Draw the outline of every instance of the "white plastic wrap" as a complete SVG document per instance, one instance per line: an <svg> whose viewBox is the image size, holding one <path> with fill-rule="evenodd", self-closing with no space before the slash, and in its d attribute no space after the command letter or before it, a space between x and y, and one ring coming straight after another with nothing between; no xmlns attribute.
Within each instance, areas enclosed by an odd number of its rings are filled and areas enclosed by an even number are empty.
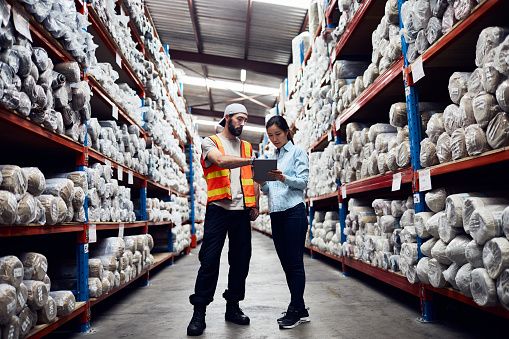
<svg viewBox="0 0 509 339"><path fill-rule="evenodd" d="M425 194L425 201L428 208L432 211L436 213L437 213L444 210L445 208L447 196L447 191L443 188L439 188L430 191Z"/></svg>
<svg viewBox="0 0 509 339"><path fill-rule="evenodd" d="M472 296L474 300L478 305L483 306L492 306L496 305L497 301L497 294L495 282L489 276L485 268L474 268L471 273L471 284L470 284Z"/></svg>
<svg viewBox="0 0 509 339"><path fill-rule="evenodd" d="M433 143L436 143L440 135L445 131L443 119L443 113L436 113L431 116L427 124L426 133L426 134Z"/></svg>
<svg viewBox="0 0 509 339"><path fill-rule="evenodd" d="M430 45L431 45L439 39L442 35L442 20L436 17L432 17L429 21L427 27L425 31L427 40Z"/></svg>
<svg viewBox="0 0 509 339"><path fill-rule="evenodd" d="M38 324L48 324L52 322L56 319L57 315L57 308L55 300L50 296L49 295L46 303L43 308L38 311Z"/></svg>
<svg viewBox="0 0 509 339"><path fill-rule="evenodd" d="M59 216L58 203L58 202L57 198L52 195L46 194L42 195L37 197L37 198L44 208L45 212L45 218L46 224L51 225L57 224Z"/></svg>
<svg viewBox="0 0 509 339"><path fill-rule="evenodd" d="M118 258L120 258L124 252L125 248L125 244L122 238L113 237L103 239L100 243L98 243L96 248L92 250L95 256L99 256L97 257L108 255L112 255Z"/></svg>
<svg viewBox="0 0 509 339"><path fill-rule="evenodd" d="M3 326L4 327L0 329L0 336L2 336L2 338L9 339L15 339L20 337L20 322L19 318L15 315L13 315L10 319L8 323Z"/></svg>
<svg viewBox="0 0 509 339"><path fill-rule="evenodd" d="M6 191L0 190L0 224L11 225L15 223L17 215L17 203L16 196L10 192Z"/></svg>
<svg viewBox="0 0 509 339"><path fill-rule="evenodd" d="M506 80L499 84L496 90L496 97L498 105L506 112L509 112L509 80Z"/></svg>
<svg viewBox="0 0 509 339"><path fill-rule="evenodd" d="M403 243L401 247L401 257L404 257L407 261L409 265L413 265L417 263L418 259L418 255L417 244L415 243Z"/></svg>
<svg viewBox="0 0 509 339"><path fill-rule="evenodd" d="M429 274L428 277L429 282L432 286L437 288L441 288L445 287L447 282L446 281L443 275L443 273L447 268L447 266L440 263L434 258L433 258L428 261L428 270Z"/></svg>
<svg viewBox="0 0 509 339"><path fill-rule="evenodd" d="M432 249L438 240L439 239L433 238L431 238L423 243L421 246L421 250L422 254L428 257L431 257L432 255L431 253Z"/></svg>
<svg viewBox="0 0 509 339"><path fill-rule="evenodd" d="M455 289L459 289L456 283L455 279L457 275L457 273L461 266L455 263L452 263L443 273L444 279Z"/></svg>
<svg viewBox="0 0 509 339"><path fill-rule="evenodd" d="M497 89L499 85L503 80L503 76L499 73L495 67L493 62L489 62L484 65L481 69L481 81L484 92L485 91L492 94L495 94ZM500 103L499 101L499 105L503 105ZM498 96L497 99L498 101Z"/></svg>
<svg viewBox="0 0 509 339"><path fill-rule="evenodd" d="M438 240L431 250L431 256L435 259L442 264L446 265L450 265L451 264L451 260L447 257L446 251L447 247L447 244L441 240Z"/></svg>
<svg viewBox="0 0 509 339"><path fill-rule="evenodd" d="M46 275L48 268L48 263L47 258L43 255L39 253L32 252L29 252L21 254L20 259L23 265L24 273L24 280L35 280L42 281Z"/></svg>
<svg viewBox="0 0 509 339"><path fill-rule="evenodd" d="M27 179L27 189L30 194L37 196L42 194L46 186L45 182L45 178L42 172L38 168L34 167L21 168Z"/></svg>
<svg viewBox="0 0 509 339"><path fill-rule="evenodd" d="M486 152L489 148L485 132L479 125L473 124L465 128L465 137L466 149L469 156L475 156Z"/></svg>
<svg viewBox="0 0 509 339"><path fill-rule="evenodd" d="M446 255L448 259L457 264L461 266L462 265L468 262L466 257L465 252L467 246L471 240L468 236L464 235L460 235L451 240L447 246L446 251Z"/></svg>
<svg viewBox="0 0 509 339"><path fill-rule="evenodd" d="M42 281L30 280L24 280L24 284L26 285L28 292L28 296L27 303L32 310L39 310L44 307L47 302L48 298L48 293L47 286Z"/></svg>
<svg viewBox="0 0 509 339"><path fill-rule="evenodd" d="M509 241L504 237L498 237L490 240L484 245L483 252L483 263L489 276L493 279L497 279L500 274L507 268L509 268Z"/></svg>
<svg viewBox="0 0 509 339"><path fill-rule="evenodd" d="M17 299L16 314L19 314L26 305L28 298L28 290L25 284L21 283L17 289Z"/></svg>
<svg viewBox="0 0 509 339"><path fill-rule="evenodd" d="M497 280L497 293L498 299L502 306L507 309L509 310L509 269L505 269L502 273Z"/></svg>
<svg viewBox="0 0 509 339"><path fill-rule="evenodd" d="M28 183L25 175L20 167L13 165L0 165L0 168L2 180L0 182L0 189L8 191L16 195L16 198L18 198L24 194L27 190Z"/></svg>
<svg viewBox="0 0 509 339"><path fill-rule="evenodd" d="M477 67L481 67L485 65L489 53L496 48L499 44L503 42L504 38L509 34L509 30L507 28L497 27L488 27L481 32L477 41L475 62Z"/></svg>
<svg viewBox="0 0 509 339"><path fill-rule="evenodd" d="M490 197L473 197L465 199L463 209L463 228L468 235L470 232L469 226L471 217L473 212L477 209L492 205L498 205L505 204L509 205L509 200L504 198Z"/></svg>
<svg viewBox="0 0 509 339"><path fill-rule="evenodd" d="M430 217L427 221L425 226L428 233L435 238L439 239L439 232L440 220L445 213L441 211Z"/></svg>
<svg viewBox="0 0 509 339"><path fill-rule="evenodd" d="M471 265L468 263L466 263L457 271L455 279L455 283L458 289L465 295L469 297L472 297L470 286L471 282L471 273L473 269Z"/></svg>
<svg viewBox="0 0 509 339"><path fill-rule="evenodd" d="M447 219L446 215L442 215L440 219L439 220L439 235L441 240L448 244L450 242L456 237L464 233L463 228L459 227L453 227L453 225L448 222Z"/></svg>
<svg viewBox="0 0 509 339"><path fill-rule="evenodd" d="M71 180L64 178L54 178L46 180L46 188L43 194L50 194L54 196L60 197L64 200L67 205L70 205L72 201L74 190L74 184Z"/></svg>
<svg viewBox="0 0 509 339"><path fill-rule="evenodd" d="M446 132L443 132L438 139L436 145L436 156L438 157L438 161L441 163L446 163L452 161L451 136ZM421 148L421 155L422 153L423 152ZM423 165L422 161L421 160L421 165ZM428 166L423 166L426 167L430 167Z"/></svg>
<svg viewBox="0 0 509 339"><path fill-rule="evenodd" d="M451 138L451 152L452 160L458 160L464 158L468 155L466 148L465 133L463 128L458 128L452 133Z"/></svg>
<svg viewBox="0 0 509 339"><path fill-rule="evenodd" d="M19 287L22 282L23 278L23 265L21 261L15 256L5 256L0 258L0 284L9 284L17 288Z"/></svg>
<svg viewBox="0 0 509 339"><path fill-rule="evenodd" d="M489 123L486 133L487 141L490 146L494 149L504 147L509 145L509 114L504 112L498 112L495 116Z"/></svg>
<svg viewBox="0 0 509 339"><path fill-rule="evenodd" d="M7 284L0 284L0 325L4 325L8 323L11 317L15 314L16 308L16 290L14 287Z"/></svg>
<svg viewBox="0 0 509 339"><path fill-rule="evenodd" d="M476 240L472 240L467 245L465 251L465 255L468 261L471 265L474 268L478 268L483 267L483 246L479 245L474 241Z"/></svg>
<svg viewBox="0 0 509 339"><path fill-rule="evenodd" d="M18 203L17 212L16 223L22 225L26 225L31 223L35 221L37 216L37 210L38 206L34 197L29 193L25 193L21 198Z"/></svg>
<svg viewBox="0 0 509 339"><path fill-rule="evenodd" d="M100 297L103 293L102 290L102 283L100 279L98 278L90 278L88 279L89 291L89 296L92 298L96 298Z"/></svg>
<svg viewBox="0 0 509 339"><path fill-rule="evenodd" d="M474 96L478 94L483 90L482 81L482 69L478 68L471 73L471 74L469 78L468 85L468 91L467 95L474 95Z"/></svg>
<svg viewBox="0 0 509 339"><path fill-rule="evenodd" d="M470 219L469 228L470 234L475 241L480 245L484 245L489 240L495 237L502 236L503 234L502 223L503 211L506 207L506 205L490 205L475 210L472 214Z"/></svg>
<svg viewBox="0 0 509 339"><path fill-rule="evenodd" d="M392 105L391 106L389 116L390 123L392 126L399 127L403 127L408 124L406 105L406 103L396 103Z"/></svg>
<svg viewBox="0 0 509 339"><path fill-rule="evenodd" d="M60 317L68 315L72 313L75 309L76 301L74 296L71 291L55 291L48 293L55 301L57 308L57 316Z"/></svg>
<svg viewBox="0 0 509 339"><path fill-rule="evenodd" d="M410 142L408 141L404 141L404 142L400 144L397 148L397 156L396 161L399 168L406 168L410 166L411 155L410 154Z"/></svg>
<svg viewBox="0 0 509 339"><path fill-rule="evenodd" d="M454 11L454 6L449 2L450 3L443 15L442 22L442 30L443 34L447 34L457 22Z"/></svg>
<svg viewBox="0 0 509 339"><path fill-rule="evenodd" d="M500 110L500 108L497 104L495 96L486 92L482 92L475 96L472 102L474 114L475 118L477 122L482 128L486 128L490 122Z"/></svg>
<svg viewBox="0 0 509 339"><path fill-rule="evenodd" d="M494 65L500 73L504 74L505 76L509 76L509 64L507 61L509 57L509 36L504 39L504 40L496 49L495 47L494 60Z"/></svg>
<svg viewBox="0 0 509 339"><path fill-rule="evenodd" d="M422 257L417 264L416 268L416 272L420 281L425 284L430 284L429 279L429 262L430 258L426 257Z"/></svg>
<svg viewBox="0 0 509 339"><path fill-rule="evenodd" d="M454 72L451 76L449 80L449 86L448 86L450 98L455 104L459 104L461 99L468 89L468 80L470 76L470 73L462 72Z"/></svg>
<svg viewBox="0 0 509 339"><path fill-rule="evenodd" d="M462 127L463 123L463 114L458 105L452 104L445 108L443 115L444 125L446 131L450 136L458 128Z"/></svg>
<svg viewBox="0 0 509 339"><path fill-rule="evenodd" d="M436 146L429 138L426 138L421 141L420 146L421 144L420 155L420 162L422 167L429 167L435 165L439 163L439 159L437 155L437 151Z"/></svg>
<svg viewBox="0 0 509 339"><path fill-rule="evenodd" d="M96 258L92 258L88 260L89 272L89 277L93 277L101 279L103 278L104 270L103 265L101 259Z"/></svg>
<svg viewBox="0 0 509 339"><path fill-rule="evenodd" d="M474 193L461 193L449 195L446 199L446 203L445 210L447 218L447 222L451 227L458 228L463 228L463 212L464 202L467 198L480 196L480 194Z"/></svg>
<svg viewBox="0 0 509 339"><path fill-rule="evenodd" d="M509 240L509 207L505 208L507 209L504 209L502 217L502 228L505 235Z"/></svg>

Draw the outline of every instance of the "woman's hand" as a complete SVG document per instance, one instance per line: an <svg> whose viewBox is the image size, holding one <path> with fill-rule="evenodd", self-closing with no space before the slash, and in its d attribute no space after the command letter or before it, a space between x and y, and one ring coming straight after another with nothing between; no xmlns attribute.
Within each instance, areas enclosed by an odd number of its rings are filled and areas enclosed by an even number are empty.
<svg viewBox="0 0 509 339"><path fill-rule="evenodd" d="M279 181L284 182L285 180L285 176L280 170L276 169L277 170L272 170L268 172L270 176Z"/></svg>

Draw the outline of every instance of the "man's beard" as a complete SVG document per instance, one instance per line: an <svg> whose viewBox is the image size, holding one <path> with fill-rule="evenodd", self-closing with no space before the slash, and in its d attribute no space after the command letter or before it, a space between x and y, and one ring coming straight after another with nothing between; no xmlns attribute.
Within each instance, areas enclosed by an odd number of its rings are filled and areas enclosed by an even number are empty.
<svg viewBox="0 0 509 339"><path fill-rule="evenodd" d="M241 135L242 133L243 127L241 126L237 128L235 128L231 120L228 123L228 129L229 131L232 135L237 137Z"/></svg>

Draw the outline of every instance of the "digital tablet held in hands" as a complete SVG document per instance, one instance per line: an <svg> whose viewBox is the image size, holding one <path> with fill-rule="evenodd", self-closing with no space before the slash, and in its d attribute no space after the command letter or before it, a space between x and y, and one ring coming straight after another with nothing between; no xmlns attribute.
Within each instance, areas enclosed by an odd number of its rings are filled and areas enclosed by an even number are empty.
<svg viewBox="0 0 509 339"><path fill-rule="evenodd" d="M273 177L269 175L269 172L277 169L277 159L255 159L253 164L254 168L254 180L258 182L270 181L274 181L277 180Z"/></svg>

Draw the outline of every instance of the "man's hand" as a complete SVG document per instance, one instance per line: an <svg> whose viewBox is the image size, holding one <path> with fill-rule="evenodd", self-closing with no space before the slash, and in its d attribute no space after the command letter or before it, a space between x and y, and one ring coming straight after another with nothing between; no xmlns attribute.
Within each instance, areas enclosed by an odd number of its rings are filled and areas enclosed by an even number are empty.
<svg viewBox="0 0 509 339"><path fill-rule="evenodd" d="M283 182L285 181L285 177L283 173L279 170L277 168L276 170L272 170L268 172L269 175L275 179L279 181Z"/></svg>
<svg viewBox="0 0 509 339"><path fill-rule="evenodd" d="M259 212L258 208L251 208L250 211L250 219L251 221L255 221L258 217L259 216Z"/></svg>

